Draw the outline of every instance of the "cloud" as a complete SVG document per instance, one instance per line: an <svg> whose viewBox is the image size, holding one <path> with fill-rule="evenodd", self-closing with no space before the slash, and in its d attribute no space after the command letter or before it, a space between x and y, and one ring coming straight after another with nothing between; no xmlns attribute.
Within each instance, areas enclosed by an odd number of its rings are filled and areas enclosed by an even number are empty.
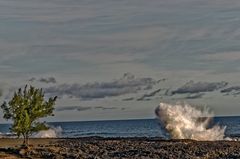
<svg viewBox="0 0 240 159"><path fill-rule="evenodd" d="M235 91L240 91L240 86L234 86L221 90L221 93L229 93Z"/></svg>
<svg viewBox="0 0 240 159"><path fill-rule="evenodd" d="M37 82L48 83L46 84L51 83L57 83L56 79L53 77L44 78L36 79L35 77L31 77L33 78L29 79L30 82L39 81Z"/></svg>
<svg viewBox="0 0 240 159"><path fill-rule="evenodd" d="M194 99L201 98L206 94L202 93L199 93L195 94L191 94L184 98L187 99Z"/></svg>
<svg viewBox="0 0 240 159"><path fill-rule="evenodd" d="M207 92L211 92L219 89L225 87L228 83L223 81L221 82L198 82L190 81L188 82L184 85L171 93L173 94L177 94L194 93Z"/></svg>
<svg viewBox="0 0 240 159"><path fill-rule="evenodd" d="M51 77L47 78L41 78L40 77L39 82L48 83L56 83L56 79L54 77Z"/></svg>
<svg viewBox="0 0 240 159"><path fill-rule="evenodd" d="M172 93L169 87L167 90L166 88L164 95L167 96L172 96Z"/></svg>
<svg viewBox="0 0 240 159"><path fill-rule="evenodd" d="M73 84L63 84L46 88L45 92L50 94L52 95L56 95L60 97L65 96L67 96L75 98L79 98L83 100L87 100L98 99L107 97L111 97L118 96L130 93L137 93L138 91L153 88L151 87L159 82L151 78L137 78L133 75L129 73L125 73L120 79L117 79L110 82L101 82L87 83L82 85L77 83Z"/></svg>
<svg viewBox="0 0 240 159"><path fill-rule="evenodd" d="M147 94L142 95L141 97L137 99L138 101L145 100L149 100L145 98L147 98L155 96L155 95L161 91L161 89L158 89L154 91Z"/></svg>
<svg viewBox="0 0 240 159"><path fill-rule="evenodd" d="M72 110L83 111L87 110L92 109L92 107L88 107L76 106L66 106L62 107L56 108L56 111L67 111Z"/></svg>
<svg viewBox="0 0 240 159"><path fill-rule="evenodd" d="M62 106L64 107L60 107L55 110L58 111L74 111L72 110L77 111L84 111L94 109L108 110L112 110L117 109L124 110L126 109L122 107L120 108L116 107L112 107L98 106L84 106L86 107L80 106Z"/></svg>
<svg viewBox="0 0 240 159"><path fill-rule="evenodd" d="M118 109L117 107L106 107L102 106L98 106L93 108L96 109L107 110Z"/></svg>
<svg viewBox="0 0 240 159"><path fill-rule="evenodd" d="M235 97L239 95L240 95L240 92L234 92L236 93L231 94Z"/></svg>
<svg viewBox="0 0 240 159"><path fill-rule="evenodd" d="M34 77L31 78L27 81L33 82L37 79Z"/></svg>
<svg viewBox="0 0 240 159"><path fill-rule="evenodd" d="M132 97L128 97L130 98L125 98L121 100L123 101L131 101L135 99Z"/></svg>
<svg viewBox="0 0 240 159"><path fill-rule="evenodd" d="M221 90L221 93L225 93L225 95L233 95L235 97L240 94L240 86L234 86Z"/></svg>
<svg viewBox="0 0 240 159"><path fill-rule="evenodd" d="M137 101L150 101L152 99L148 98L138 98Z"/></svg>

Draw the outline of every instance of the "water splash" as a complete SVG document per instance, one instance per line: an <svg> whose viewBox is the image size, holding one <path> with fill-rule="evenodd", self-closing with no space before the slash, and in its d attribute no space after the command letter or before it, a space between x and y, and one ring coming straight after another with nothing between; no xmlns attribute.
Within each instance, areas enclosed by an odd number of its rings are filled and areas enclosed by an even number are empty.
<svg viewBox="0 0 240 159"><path fill-rule="evenodd" d="M47 130L40 131L32 137L36 138L55 138L60 136L62 131L62 129L59 125L58 127L51 127Z"/></svg>
<svg viewBox="0 0 240 159"><path fill-rule="evenodd" d="M177 104L173 105L165 103L160 103L158 107L156 108L155 112L158 117L165 128L173 139L184 139L205 140L224 140L224 135L226 127L220 127L219 125L215 125L211 127L210 126L213 115L211 112L210 114L208 109L201 110L191 106L192 105L184 104Z"/></svg>

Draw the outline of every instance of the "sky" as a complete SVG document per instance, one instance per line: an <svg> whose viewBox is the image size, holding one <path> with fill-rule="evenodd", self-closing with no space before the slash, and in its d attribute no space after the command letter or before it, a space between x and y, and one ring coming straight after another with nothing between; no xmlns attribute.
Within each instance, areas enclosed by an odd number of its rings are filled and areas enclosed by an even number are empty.
<svg viewBox="0 0 240 159"><path fill-rule="evenodd" d="M110 0L0 0L0 77L1 101L9 100L15 90L27 84L43 88L47 97L56 95L59 97L56 105L55 116L47 119L49 121L99 120L150 118L154 118L154 110L160 102L185 102L199 106L207 106L218 115L240 115L240 24L240 0L234 0ZM0 116L0 123L4 121Z"/></svg>

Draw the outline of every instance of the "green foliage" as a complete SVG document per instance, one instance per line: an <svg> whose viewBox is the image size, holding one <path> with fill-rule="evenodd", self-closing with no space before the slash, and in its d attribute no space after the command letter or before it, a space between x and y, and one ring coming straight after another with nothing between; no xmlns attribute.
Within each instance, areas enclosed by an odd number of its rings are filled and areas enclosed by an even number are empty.
<svg viewBox="0 0 240 159"><path fill-rule="evenodd" d="M48 128L45 124L39 121L40 118L43 118L49 116L54 115L53 113L54 107L57 97L52 97L47 100L44 99L44 93L42 89L38 89L31 86L28 88L27 84L23 90L21 88L17 91L15 92L13 97L12 98L9 102L5 102L1 105L4 115L3 117L8 120L12 120L13 122L11 129L11 131L17 133L18 137L23 136L24 140L24 144L28 144L28 140L29 136L36 132L43 130L47 130Z"/></svg>

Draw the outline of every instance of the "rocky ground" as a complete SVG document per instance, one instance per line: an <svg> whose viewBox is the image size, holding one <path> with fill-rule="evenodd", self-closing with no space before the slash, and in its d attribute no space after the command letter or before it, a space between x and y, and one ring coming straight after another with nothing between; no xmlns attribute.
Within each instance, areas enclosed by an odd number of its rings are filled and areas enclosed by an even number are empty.
<svg viewBox="0 0 240 159"><path fill-rule="evenodd" d="M231 158L240 158L240 142L236 141L204 141L182 140L164 140L156 138L104 138L93 137L89 138L67 139L61 139L47 140L48 142L41 141L42 139L32 141L33 145L27 149L20 148L17 145L11 148L1 146L0 151L0 158L30 158L35 159L39 158L68 159L73 159L77 158L82 159L94 159L127 158L139 159L152 158L174 159L178 158L180 159L184 158L188 159L197 158L220 158L224 159Z"/></svg>

